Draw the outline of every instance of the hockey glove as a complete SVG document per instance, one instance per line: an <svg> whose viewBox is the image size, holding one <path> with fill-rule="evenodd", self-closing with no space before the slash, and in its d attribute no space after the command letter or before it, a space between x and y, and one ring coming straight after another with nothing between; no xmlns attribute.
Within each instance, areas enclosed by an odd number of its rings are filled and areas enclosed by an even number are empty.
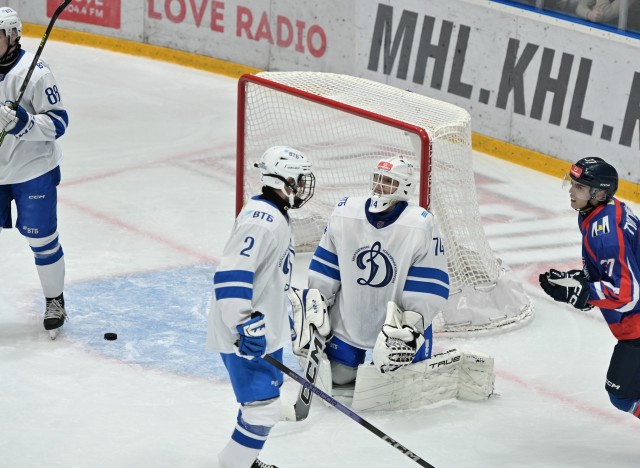
<svg viewBox="0 0 640 468"><path fill-rule="evenodd" d="M375 367L383 373L392 372L411 363L420 347L425 343L423 321L422 315L416 312L400 310L394 302L389 302L387 308L387 317L375 344L373 352L373 359Z"/></svg>
<svg viewBox="0 0 640 468"><path fill-rule="evenodd" d="M263 314L259 312L253 312L250 318L242 323L236 326L237 331L239 334L239 339L234 346L236 354L242 357L250 360L256 357L263 357L266 353L265 323Z"/></svg>
<svg viewBox="0 0 640 468"><path fill-rule="evenodd" d="M594 307L588 304L590 296L590 290L588 281L581 270L571 270L567 272L561 272L552 268L550 271L539 275L539 280L542 290L556 301L561 302L568 303L580 310L588 310Z"/></svg>
<svg viewBox="0 0 640 468"><path fill-rule="evenodd" d="M22 131L29 122L31 118L30 114L21 106L18 106L16 111L13 108L15 104L10 101L6 101L4 106L0 106L0 125L7 133L15 135Z"/></svg>
<svg viewBox="0 0 640 468"><path fill-rule="evenodd" d="M301 290L294 288L290 288L287 293L292 306L293 316L293 324L292 343L294 355L306 355L305 348L307 348L312 338L314 328L322 337L327 337L331 331L327 305L323 296L317 289L307 289Z"/></svg>

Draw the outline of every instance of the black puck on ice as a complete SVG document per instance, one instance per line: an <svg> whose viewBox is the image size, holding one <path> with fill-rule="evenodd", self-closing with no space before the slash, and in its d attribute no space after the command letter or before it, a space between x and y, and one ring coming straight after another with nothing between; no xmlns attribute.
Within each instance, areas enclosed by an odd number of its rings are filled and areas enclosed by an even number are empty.
<svg viewBox="0 0 640 468"><path fill-rule="evenodd" d="M117 335L118 334L109 332L104 334L104 339L110 341L118 340L117 339Z"/></svg>

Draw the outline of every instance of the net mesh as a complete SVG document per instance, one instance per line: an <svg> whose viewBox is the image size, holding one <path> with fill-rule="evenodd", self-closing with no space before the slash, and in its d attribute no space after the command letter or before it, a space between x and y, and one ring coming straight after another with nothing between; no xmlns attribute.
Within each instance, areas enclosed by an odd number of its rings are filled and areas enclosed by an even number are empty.
<svg viewBox="0 0 640 468"><path fill-rule="evenodd" d="M430 178L430 194L415 194L416 202L428 207L436 216L446 244L452 292L465 286L494 285L501 273L501 268L491 249L481 226L472 165L470 116L465 110L450 104L369 80L343 75L314 72L264 72L257 75L260 81L245 81L243 136L244 146L244 199L260 191L259 171L252 166L268 147L278 145L291 146L304 152L312 161L317 186L314 197L300 210L291 210L297 249L301 251L313 250L320 239L328 218L336 204L344 196L370 196L370 175L378 160L393 155L402 155L418 168L420 178ZM431 167L421 167L421 152L426 144L431 153ZM416 127L424 129L429 139L422 138ZM378 121L378 115L398 122ZM310 98L305 93L321 97L321 101ZM293 95L290 87L303 92Z"/></svg>

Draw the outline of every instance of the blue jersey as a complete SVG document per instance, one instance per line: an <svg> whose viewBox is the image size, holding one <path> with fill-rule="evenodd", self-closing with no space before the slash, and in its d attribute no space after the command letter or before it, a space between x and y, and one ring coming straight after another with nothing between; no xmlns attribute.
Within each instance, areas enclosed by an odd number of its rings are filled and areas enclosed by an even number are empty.
<svg viewBox="0 0 640 468"><path fill-rule="evenodd" d="M599 307L614 336L619 340L640 339L640 246L638 232L639 220L625 204L614 198L609 204L599 206L586 216L579 215L579 226L583 237L582 253L585 270L590 286L590 304Z"/></svg>

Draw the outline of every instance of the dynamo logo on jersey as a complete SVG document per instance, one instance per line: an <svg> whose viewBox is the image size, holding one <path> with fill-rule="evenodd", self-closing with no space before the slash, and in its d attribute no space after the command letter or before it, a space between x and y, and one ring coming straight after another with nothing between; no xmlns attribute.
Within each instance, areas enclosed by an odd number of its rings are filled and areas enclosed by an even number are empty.
<svg viewBox="0 0 640 468"><path fill-rule="evenodd" d="M384 287L390 283L394 277L394 263L381 246L380 242L375 242L370 248L366 248L357 252L355 259L357 267L366 274L362 277L357 279L357 283L362 286L368 286L378 288Z"/></svg>
<svg viewBox="0 0 640 468"><path fill-rule="evenodd" d="M591 233L592 237L596 237L599 235L606 234L610 232L609 223L609 219L610 218L606 217L595 221L592 225Z"/></svg>

